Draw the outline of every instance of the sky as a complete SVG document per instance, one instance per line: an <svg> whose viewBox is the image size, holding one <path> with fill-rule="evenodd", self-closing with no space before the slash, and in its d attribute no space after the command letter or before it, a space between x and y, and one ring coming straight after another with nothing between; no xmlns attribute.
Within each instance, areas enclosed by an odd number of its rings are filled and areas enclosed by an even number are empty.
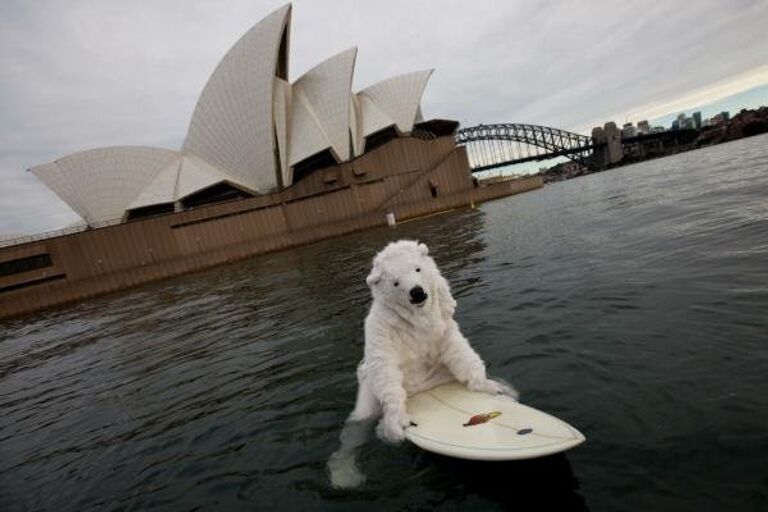
<svg viewBox="0 0 768 512"><path fill-rule="evenodd" d="M768 105L768 2L740 0L663 1L490 1L424 0L418 1L298 0L293 3L290 57L290 80L326 58L352 46L358 47L353 90L399 73L426 68L436 68L422 101L425 117L456 119L466 126L480 123L524 122L588 133L592 127L613 119L618 123L667 117L734 98ZM140 0L129 2L118 0L3 0L0 4L0 237L56 229L79 220L77 216L26 169L80 150L109 145L144 145L179 149L199 93L221 57L247 29L284 2L248 0Z"/></svg>
<svg viewBox="0 0 768 512"><path fill-rule="evenodd" d="M736 94L694 107L679 110L658 118L651 118L652 124L665 127L670 127L673 120L677 118L678 114L683 113L690 117L696 110L702 113L702 119L710 118L724 111L728 111L732 115L734 115L743 109L754 108L760 105L768 105L768 83Z"/></svg>

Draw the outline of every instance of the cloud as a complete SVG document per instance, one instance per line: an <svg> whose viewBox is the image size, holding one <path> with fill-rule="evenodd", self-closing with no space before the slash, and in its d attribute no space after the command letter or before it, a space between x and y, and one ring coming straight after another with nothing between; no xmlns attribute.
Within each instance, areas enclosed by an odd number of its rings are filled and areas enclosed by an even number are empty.
<svg viewBox="0 0 768 512"><path fill-rule="evenodd" d="M584 131L611 118L619 122L682 107L765 80L765 56L768 52L764 29L768 24L768 2L702 0L695 2L536 2L432 0L379 2L354 0L331 1L303 0L294 3L290 65L292 80L325 58L351 46L359 47L354 84L358 89L391 75L416 69L437 68L424 98L424 115L457 119L463 123L528 122ZM5 0L0 7L0 233L52 229L72 221L73 213L24 169L72 152L96 146L134 144L179 148L197 98L212 70L230 46L254 23L283 2L177 0L136 2L68 0L33 2Z"/></svg>
<svg viewBox="0 0 768 512"><path fill-rule="evenodd" d="M749 71L691 91L666 101L662 101L637 107L625 116L630 120L634 121L657 118L687 110L703 105L707 105L742 92L747 91L768 83L768 65L753 69Z"/></svg>

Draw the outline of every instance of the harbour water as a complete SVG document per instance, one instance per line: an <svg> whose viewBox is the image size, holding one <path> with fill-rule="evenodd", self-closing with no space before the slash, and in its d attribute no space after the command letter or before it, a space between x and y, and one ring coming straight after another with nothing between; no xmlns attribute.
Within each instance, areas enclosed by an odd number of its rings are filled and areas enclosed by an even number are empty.
<svg viewBox="0 0 768 512"><path fill-rule="evenodd" d="M0 510L379 510L497 510L534 502L539 510L768 510L768 136L761 136L571 180L484 205L263 256L0 324ZM364 282L372 255L389 240L406 237L424 240L451 283L459 305L457 319L493 374L516 384L524 402L565 419L587 435L587 443L565 454L537 460L505 463L470 463L432 456L410 445L385 446L372 437L362 450L361 464L367 483L355 491L332 490L324 464L338 445L339 430L354 401L354 369L362 353L362 323L370 297Z"/></svg>

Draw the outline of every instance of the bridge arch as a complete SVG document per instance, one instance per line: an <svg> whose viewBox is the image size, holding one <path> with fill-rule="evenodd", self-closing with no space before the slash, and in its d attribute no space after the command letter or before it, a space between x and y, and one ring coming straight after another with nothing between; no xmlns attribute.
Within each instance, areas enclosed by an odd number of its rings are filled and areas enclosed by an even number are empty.
<svg viewBox="0 0 768 512"><path fill-rule="evenodd" d="M474 172L478 172L519 163L544 160L562 156L587 167L594 167L592 153L599 145L589 136L545 126L513 123L481 125L459 129L454 136L457 144L466 146ZM533 154L524 152L523 145L540 149Z"/></svg>

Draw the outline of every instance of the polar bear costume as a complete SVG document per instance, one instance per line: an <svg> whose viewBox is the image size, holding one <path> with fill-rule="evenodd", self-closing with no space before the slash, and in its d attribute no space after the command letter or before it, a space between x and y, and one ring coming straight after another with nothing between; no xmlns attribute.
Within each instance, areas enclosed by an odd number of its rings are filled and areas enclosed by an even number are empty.
<svg viewBox="0 0 768 512"><path fill-rule="evenodd" d="M358 385L356 404L341 435L342 447L329 459L332 483L338 487L349 487L362 483L363 477L354 464L354 449L364 443L365 435L356 425L366 425L380 418L376 431L381 440L394 443L404 440L404 429L411 424L405 407L408 396L450 381L459 381L472 390L491 393L504 393L517 398L517 393L512 387L487 378L485 364L463 335L453 317L456 306L447 281L440 273L425 244L407 240L401 240L389 244L374 257L372 269L366 280L374 299L365 322L365 336L364 357L357 369Z"/></svg>

